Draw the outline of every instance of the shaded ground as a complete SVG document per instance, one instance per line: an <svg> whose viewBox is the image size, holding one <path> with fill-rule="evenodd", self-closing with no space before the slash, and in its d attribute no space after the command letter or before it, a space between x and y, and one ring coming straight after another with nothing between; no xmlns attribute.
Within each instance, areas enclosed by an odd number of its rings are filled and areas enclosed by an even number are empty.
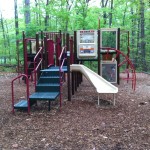
<svg viewBox="0 0 150 150"><path fill-rule="evenodd" d="M11 112L11 81L17 74L0 73L0 150L13 150L17 149L22 150L150 150L150 76L143 74L137 74L137 87L135 92L132 91L130 82L127 85L126 81L121 80L119 87L119 92L117 95L116 106L112 106L110 102L112 99L112 95L101 94L101 105L97 107L97 95L93 88L85 78L82 83L73 97L71 102L67 102L67 90L65 85L63 89L63 105L61 111L59 110L58 105L54 103L50 112L48 110L47 102L38 102L38 105L33 107L31 111L31 115L27 115L27 113L18 111L14 116ZM20 83L16 81L16 98L25 97L25 85L22 80ZM33 91L33 86L31 83L30 87ZM110 101L103 101L108 100Z"/></svg>

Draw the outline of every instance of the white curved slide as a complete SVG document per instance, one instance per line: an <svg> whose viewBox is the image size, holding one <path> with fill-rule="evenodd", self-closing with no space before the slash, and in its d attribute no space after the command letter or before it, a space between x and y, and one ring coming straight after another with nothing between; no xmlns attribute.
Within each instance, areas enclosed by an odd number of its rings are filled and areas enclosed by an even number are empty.
<svg viewBox="0 0 150 150"><path fill-rule="evenodd" d="M70 65L70 71L78 71L82 73L91 83L95 88L98 94L98 106L99 104L99 94L102 93L111 93L113 94L118 93L118 89L117 87L113 85L102 77L100 76L96 73L90 69L83 65L79 64L74 64ZM115 96L114 98L114 106L115 104Z"/></svg>

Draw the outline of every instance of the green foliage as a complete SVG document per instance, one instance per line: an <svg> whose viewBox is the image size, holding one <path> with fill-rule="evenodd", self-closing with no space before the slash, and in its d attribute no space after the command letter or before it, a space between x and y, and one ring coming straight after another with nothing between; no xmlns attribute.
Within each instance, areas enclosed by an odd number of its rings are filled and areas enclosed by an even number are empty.
<svg viewBox="0 0 150 150"><path fill-rule="evenodd" d="M37 2L39 3L35 5L35 1L32 1L28 10L30 10L30 23L25 25L25 19L24 17L25 9L23 4L18 7L19 17L19 34L16 38L15 33L15 25L14 18L8 19L6 18L1 18L1 23L3 19L5 32L4 32L7 37L7 42L9 38L10 46L3 37L2 23L0 26L0 56L4 56L16 59L16 40L22 40L22 31L25 31L28 37L35 37L35 33L42 30L53 31L57 31L61 30L67 32L68 32L80 29L98 29L98 19L100 16L100 25L102 28L106 28L110 27L110 18L112 14L112 22L111 27L119 28L130 31L130 41L131 57L134 59L139 58L137 60L143 59L150 60L150 41L149 43L150 35L150 7L149 0L143 0L144 4L145 33L145 37L142 39L145 43L145 50L146 54L145 58L141 58L140 51L141 51L139 46L141 42L139 35L141 34L140 25L140 18L141 20L140 11L141 5L139 0L130 1L122 0L114 0L111 9L111 1L108 1L107 5L102 7L102 1L95 6L91 5L92 1L80 0L68 0L70 1L63 0L59 1L55 0L49 0L49 4L46 4L46 1L42 0ZM127 43L122 41L126 41L126 36L121 36L122 45L121 45L123 52L126 47ZM20 41L19 52L22 58L23 53L23 49Z"/></svg>

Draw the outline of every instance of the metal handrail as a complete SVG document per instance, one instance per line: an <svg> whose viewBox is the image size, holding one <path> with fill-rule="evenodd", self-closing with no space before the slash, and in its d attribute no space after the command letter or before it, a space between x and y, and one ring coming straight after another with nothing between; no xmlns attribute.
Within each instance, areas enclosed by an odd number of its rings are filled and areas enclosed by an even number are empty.
<svg viewBox="0 0 150 150"><path fill-rule="evenodd" d="M37 80L36 75L37 77L37 72L39 68L42 63L43 59L43 47L40 47L39 50L34 58L34 71L33 69L34 75L34 86L36 89L36 84ZM36 62L38 58L39 58L39 62ZM40 59L39 56L41 55L41 57Z"/></svg>
<svg viewBox="0 0 150 150"><path fill-rule="evenodd" d="M21 78L21 77L25 77L26 83L26 91L27 95L28 109L28 115L30 112L30 107L29 94L29 80L27 75L23 74L20 75L13 79L11 83L12 97L12 113L14 113L14 81Z"/></svg>
<svg viewBox="0 0 150 150"><path fill-rule="evenodd" d="M64 52L64 51L66 48L66 47L65 45L62 49L61 53L58 59L60 61Z"/></svg>
<svg viewBox="0 0 150 150"><path fill-rule="evenodd" d="M62 72L62 68L64 64L64 63L67 58L64 58L60 67L60 71Z"/></svg>
<svg viewBox="0 0 150 150"><path fill-rule="evenodd" d="M55 64L50 64L49 63L48 68L54 65Z"/></svg>
<svg viewBox="0 0 150 150"><path fill-rule="evenodd" d="M39 53L40 55L42 51L43 52L43 47L40 47L38 52L37 53L34 58L34 63L36 59L39 55ZM41 54L43 55L43 53Z"/></svg>

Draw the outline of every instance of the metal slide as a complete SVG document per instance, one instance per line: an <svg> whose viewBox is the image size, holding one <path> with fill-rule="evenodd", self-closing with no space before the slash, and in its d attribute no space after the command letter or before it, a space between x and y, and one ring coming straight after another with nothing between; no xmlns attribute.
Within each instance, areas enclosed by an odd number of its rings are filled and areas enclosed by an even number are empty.
<svg viewBox="0 0 150 150"><path fill-rule="evenodd" d="M113 85L109 82L100 76L96 73L85 66L83 65L77 64L73 64L71 65L70 66L70 70L73 71L78 71L82 73L89 81L95 88L98 94L98 106L99 104L99 94L102 93L111 93L113 94L118 93L118 89L117 87ZM115 104L115 94L114 96L114 106Z"/></svg>

